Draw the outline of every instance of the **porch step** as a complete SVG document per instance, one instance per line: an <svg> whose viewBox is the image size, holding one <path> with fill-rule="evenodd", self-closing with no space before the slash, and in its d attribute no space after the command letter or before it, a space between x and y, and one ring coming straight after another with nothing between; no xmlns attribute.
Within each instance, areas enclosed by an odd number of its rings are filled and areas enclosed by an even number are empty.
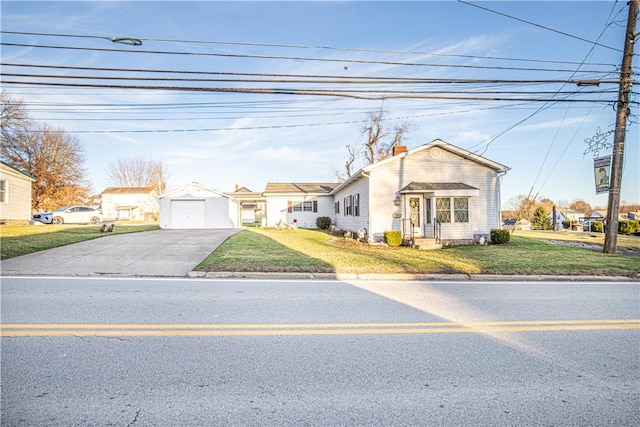
<svg viewBox="0 0 640 427"><path fill-rule="evenodd" d="M437 243L435 238L415 238L414 241L414 248L422 250L431 250L440 249L443 247L442 244Z"/></svg>

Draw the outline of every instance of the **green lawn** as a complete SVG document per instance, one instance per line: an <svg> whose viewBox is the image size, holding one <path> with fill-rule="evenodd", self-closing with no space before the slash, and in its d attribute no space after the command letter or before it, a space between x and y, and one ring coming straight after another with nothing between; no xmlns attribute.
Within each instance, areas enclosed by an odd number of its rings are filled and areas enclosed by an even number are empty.
<svg viewBox="0 0 640 427"><path fill-rule="evenodd" d="M159 229L158 224L128 224L116 223L113 233L99 234L98 226L84 225L0 225L0 259L5 259L30 253L91 239L103 237L110 234L120 234Z"/></svg>
<svg viewBox="0 0 640 427"><path fill-rule="evenodd" d="M610 255L597 251L549 243L539 238L514 235L508 245L466 246L451 247L433 251L421 251L405 247L389 248L368 245L330 236L320 231L302 230L247 229L233 236L195 268L201 271L322 272L345 273L376 273L383 274L406 273L528 274L625 276L630 277L640 277L640 257L629 255Z"/></svg>
<svg viewBox="0 0 640 427"><path fill-rule="evenodd" d="M623 276L640 278L640 257L631 255L608 255L598 251L550 243L546 240L570 240L601 244L602 236L579 235L541 232L516 232L508 245L461 246L432 251L421 251L405 247L389 248L364 244L312 230L282 230L254 228L244 230L231 237L195 269L202 271L248 272L296 272L377 274L411 273L524 274ZM14 225L0 225L1 260L33 252L91 239L104 237L95 226L47 225L18 226ZM136 232L159 229L156 224L143 225L116 223L115 234ZM619 236L619 246L640 248L637 237Z"/></svg>

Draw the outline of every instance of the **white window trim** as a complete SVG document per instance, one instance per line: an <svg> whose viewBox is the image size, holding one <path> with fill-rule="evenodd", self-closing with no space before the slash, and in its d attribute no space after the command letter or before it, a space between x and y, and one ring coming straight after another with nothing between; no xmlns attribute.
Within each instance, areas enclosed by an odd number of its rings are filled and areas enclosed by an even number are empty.
<svg viewBox="0 0 640 427"><path fill-rule="evenodd" d="M9 187L10 187L8 179L2 179L0 182L3 182L4 184L4 192L3 190L4 199L1 203L9 205Z"/></svg>

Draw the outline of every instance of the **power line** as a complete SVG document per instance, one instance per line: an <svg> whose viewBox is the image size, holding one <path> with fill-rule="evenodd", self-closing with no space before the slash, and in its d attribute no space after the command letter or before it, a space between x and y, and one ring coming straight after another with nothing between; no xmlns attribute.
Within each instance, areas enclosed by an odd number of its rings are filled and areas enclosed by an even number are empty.
<svg viewBox="0 0 640 427"><path fill-rule="evenodd" d="M198 40L170 39L138 37L136 39L143 41L151 41L172 43L225 45L238 46L263 47L269 47L299 49L328 50L354 52L377 53L409 55L414 55L468 59L482 59L521 62L562 64L569 65L577 65L577 62L524 58L514 58L494 56L465 55L461 54L447 54L419 51L410 51L392 50L326 46L316 45L316 46L292 44L284 44L245 42ZM31 32L8 31L0 31L0 33L19 35L42 36L70 38L78 38L101 39L113 41L115 37L70 34L43 33ZM594 63L593 65L609 66L613 64L601 63Z"/></svg>
<svg viewBox="0 0 640 427"><path fill-rule="evenodd" d="M439 67L469 69L504 70L511 71L559 72L572 72L575 70L561 69L539 68L511 67L448 64L410 62L362 60L359 59L321 58L289 56L247 54L219 53L163 51L156 50L99 48L95 48L72 46L62 46L30 44L1 42L0 45L5 46L37 48L90 51L109 52L172 55L203 56L223 57L257 59L267 59L320 62L370 64L424 67ZM584 73L601 74L610 74L610 70L586 71Z"/></svg>
<svg viewBox="0 0 640 427"><path fill-rule="evenodd" d="M261 73L233 72L198 71L190 70L170 70L100 67L59 66L39 64L5 63L0 63L1 66L10 67L40 68L49 69L88 71L146 73L230 76L263 77L275 77L289 80L271 80L275 82L299 82L289 79L307 79L299 81L305 82L338 83L397 83L406 84L410 83L429 84L549 84L558 83L581 84L585 79L473 79L451 78L394 77L376 76L346 76L306 74ZM595 79L591 84L618 84L618 80ZM254 81L261 82L270 80L248 80L230 79L227 81ZM6 72L2 75L11 75ZM326 79L325 81L313 79ZM226 81L220 79L215 81Z"/></svg>
<svg viewBox="0 0 640 427"><path fill-rule="evenodd" d="M428 99L492 101L525 102L572 102L595 103L610 103L614 100L590 99L566 99L559 100L550 98L493 97L471 97L441 96L415 91L403 91L355 90L341 91L333 89L303 89L232 87L200 87L178 86L160 86L113 84L69 83L22 81L10 81L3 78L0 82L4 84L11 84L60 87L95 88L126 89L176 91L185 91L229 93L239 93L293 95L340 97L368 100L397 99ZM569 94L577 94L580 92L573 92Z"/></svg>
<svg viewBox="0 0 640 427"><path fill-rule="evenodd" d="M483 10L521 22L549 31L553 32L575 39L586 42L592 45L597 46L616 51L617 52L622 52L621 49L605 45L564 32L529 21L491 9L472 3L462 0L457 0L458 2Z"/></svg>

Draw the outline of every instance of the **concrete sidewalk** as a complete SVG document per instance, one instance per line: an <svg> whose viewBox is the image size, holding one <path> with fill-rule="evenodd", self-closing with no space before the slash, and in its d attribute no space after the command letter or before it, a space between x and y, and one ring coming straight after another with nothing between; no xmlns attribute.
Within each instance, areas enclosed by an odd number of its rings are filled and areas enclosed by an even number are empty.
<svg viewBox="0 0 640 427"><path fill-rule="evenodd" d="M240 229L212 229L210 230L157 230L144 232L106 236L99 238L9 259L2 261L0 265L2 275L50 275L73 276L152 276L185 277L198 264L229 237Z"/></svg>

